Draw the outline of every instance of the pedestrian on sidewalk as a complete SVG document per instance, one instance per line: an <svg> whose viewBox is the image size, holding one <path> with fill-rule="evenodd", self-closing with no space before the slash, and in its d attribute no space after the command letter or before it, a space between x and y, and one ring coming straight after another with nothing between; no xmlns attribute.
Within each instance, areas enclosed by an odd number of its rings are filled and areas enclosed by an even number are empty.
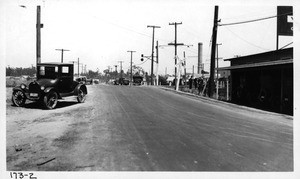
<svg viewBox="0 0 300 179"><path fill-rule="evenodd" d="M199 78L198 79L198 95L200 95L201 94L202 95L203 88L204 86L203 78L201 77Z"/></svg>
<svg viewBox="0 0 300 179"><path fill-rule="evenodd" d="M189 90L191 93L192 89L193 81L193 77L192 75L189 79L188 84L189 82Z"/></svg>
<svg viewBox="0 0 300 179"><path fill-rule="evenodd" d="M198 78L195 78L194 81L195 93L197 91L198 87Z"/></svg>

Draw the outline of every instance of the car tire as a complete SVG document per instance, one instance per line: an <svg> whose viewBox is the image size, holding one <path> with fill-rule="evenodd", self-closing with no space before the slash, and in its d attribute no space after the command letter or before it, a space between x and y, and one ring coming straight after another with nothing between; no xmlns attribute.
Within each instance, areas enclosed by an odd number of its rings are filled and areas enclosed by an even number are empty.
<svg viewBox="0 0 300 179"><path fill-rule="evenodd" d="M79 103L83 103L84 102L86 98L86 94L82 88L80 88L78 92L77 99L77 100Z"/></svg>
<svg viewBox="0 0 300 179"><path fill-rule="evenodd" d="M56 107L58 100L58 95L55 91L51 91L45 95L44 98L44 105L46 109L54 109Z"/></svg>
<svg viewBox="0 0 300 179"><path fill-rule="evenodd" d="M26 97L24 93L25 92L23 92L20 90L15 90L17 91L13 91L12 96L12 102L14 106L20 107L24 106L26 101Z"/></svg>

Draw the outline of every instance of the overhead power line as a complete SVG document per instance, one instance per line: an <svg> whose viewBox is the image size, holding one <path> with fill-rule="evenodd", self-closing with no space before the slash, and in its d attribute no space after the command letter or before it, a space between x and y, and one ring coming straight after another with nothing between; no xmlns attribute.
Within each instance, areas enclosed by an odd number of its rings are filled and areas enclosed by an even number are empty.
<svg viewBox="0 0 300 179"><path fill-rule="evenodd" d="M253 43L252 43L245 39L240 36L232 31L228 28L226 26L226 29L238 38L250 45L260 49L269 51L271 49L264 48Z"/></svg>
<svg viewBox="0 0 300 179"><path fill-rule="evenodd" d="M219 24L218 26L222 26L235 25L241 24L254 22L259 21L260 21L273 18L285 15L290 15L293 13L291 12L283 14L279 15L276 15L262 18L256 19L245 21L230 23L223 24Z"/></svg>

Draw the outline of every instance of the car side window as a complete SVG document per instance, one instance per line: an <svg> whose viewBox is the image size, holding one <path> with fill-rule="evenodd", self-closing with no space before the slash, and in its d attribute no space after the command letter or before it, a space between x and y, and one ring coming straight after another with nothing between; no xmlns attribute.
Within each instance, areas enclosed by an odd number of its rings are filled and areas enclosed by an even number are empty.
<svg viewBox="0 0 300 179"><path fill-rule="evenodd" d="M67 74L69 73L69 67L67 66L63 66L62 69L62 73Z"/></svg>
<svg viewBox="0 0 300 179"><path fill-rule="evenodd" d="M40 68L39 75L43 75L44 77L45 73L45 67L44 66L40 66Z"/></svg>

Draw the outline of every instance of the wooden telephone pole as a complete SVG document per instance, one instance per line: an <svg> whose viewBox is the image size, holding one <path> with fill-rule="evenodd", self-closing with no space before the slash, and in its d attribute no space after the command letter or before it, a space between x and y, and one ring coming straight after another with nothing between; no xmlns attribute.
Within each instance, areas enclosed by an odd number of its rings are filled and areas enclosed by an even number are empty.
<svg viewBox="0 0 300 179"><path fill-rule="evenodd" d="M131 53L131 57L130 66L131 67L130 70L130 84L131 86L133 81L132 68L132 54L137 51L126 51Z"/></svg>
<svg viewBox="0 0 300 179"><path fill-rule="evenodd" d="M40 6L37 6L37 17L36 32L36 64L41 63L41 28L43 28L43 24L41 24L41 10Z"/></svg>
<svg viewBox="0 0 300 179"><path fill-rule="evenodd" d="M154 38L155 28L160 28L160 26L148 25L147 28L153 28L152 43L151 59L151 85L153 85L153 70L154 56Z"/></svg>
<svg viewBox="0 0 300 179"><path fill-rule="evenodd" d="M210 72L210 76L208 90L208 96L211 97L213 96L214 88L213 89L214 85L215 67L215 62L216 46L217 36L218 18L218 6L215 6L214 18L213 27L212 43L211 54L211 61Z"/></svg>
<svg viewBox="0 0 300 179"><path fill-rule="evenodd" d="M179 23L175 22L173 23L169 23L169 25L174 25L175 27L175 41L174 43L170 43L167 45L174 45L175 49L175 83L177 80L177 66L176 68L177 62L177 46L181 45L185 45L182 43L177 43L177 25L181 25L183 23L181 22ZM178 90L176 85L175 84L175 89ZM178 80L180 80L179 78Z"/></svg>
<svg viewBox="0 0 300 179"><path fill-rule="evenodd" d="M63 63L63 52L65 51L69 51L71 50L63 49L54 49L60 51L61 51L61 63Z"/></svg>

